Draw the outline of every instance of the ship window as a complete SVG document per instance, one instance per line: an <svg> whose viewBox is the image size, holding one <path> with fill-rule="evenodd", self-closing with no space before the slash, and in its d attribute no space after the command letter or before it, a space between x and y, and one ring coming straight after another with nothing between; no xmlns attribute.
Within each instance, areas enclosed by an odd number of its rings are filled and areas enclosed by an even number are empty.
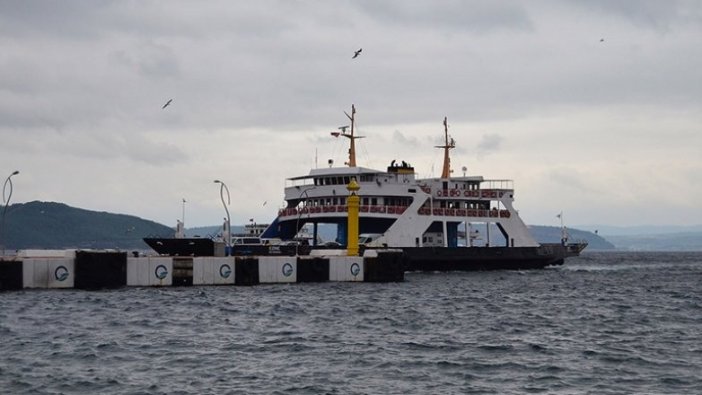
<svg viewBox="0 0 702 395"><path fill-rule="evenodd" d="M369 199L365 197L363 198L362 199L362 204L364 205L368 205L369 203Z"/></svg>
<svg viewBox="0 0 702 395"><path fill-rule="evenodd" d="M345 178L344 176L344 185L348 185L350 182L350 177L346 176Z"/></svg>
<svg viewBox="0 0 702 395"><path fill-rule="evenodd" d="M371 198L371 205L377 205L378 203L377 198Z"/></svg>

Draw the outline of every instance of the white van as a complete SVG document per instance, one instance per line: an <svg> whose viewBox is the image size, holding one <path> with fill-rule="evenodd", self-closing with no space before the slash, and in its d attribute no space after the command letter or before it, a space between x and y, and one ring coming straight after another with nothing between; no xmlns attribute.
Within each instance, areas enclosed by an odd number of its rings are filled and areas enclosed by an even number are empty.
<svg viewBox="0 0 702 395"><path fill-rule="evenodd" d="M379 233L364 233L359 235L359 242L358 240L359 245L361 245L370 246L371 242L372 242L379 238L379 237L383 235Z"/></svg>

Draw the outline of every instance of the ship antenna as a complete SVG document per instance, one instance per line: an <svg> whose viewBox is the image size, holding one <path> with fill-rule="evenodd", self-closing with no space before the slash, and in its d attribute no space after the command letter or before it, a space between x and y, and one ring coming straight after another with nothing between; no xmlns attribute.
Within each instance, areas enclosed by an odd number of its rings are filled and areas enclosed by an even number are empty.
<svg viewBox="0 0 702 395"><path fill-rule="evenodd" d="M449 138L448 133L447 118L445 117L443 122L445 131L445 140L444 145L440 146L435 146L435 148L440 148L444 149L444 158L441 178L448 179L450 176L451 171L450 166L450 161L449 150L455 147L455 142L453 138Z"/></svg>
<svg viewBox="0 0 702 395"><path fill-rule="evenodd" d="M356 167L355 140L366 136L354 136L355 128L355 114L356 112L355 107L352 103L352 111L350 116L348 113L344 112L351 122L350 129L350 133L347 133L347 129L349 129L349 126L342 126L338 128L342 132L331 132L332 136L336 137L341 136L349 138L350 142L349 155L349 159L346 164L350 167Z"/></svg>

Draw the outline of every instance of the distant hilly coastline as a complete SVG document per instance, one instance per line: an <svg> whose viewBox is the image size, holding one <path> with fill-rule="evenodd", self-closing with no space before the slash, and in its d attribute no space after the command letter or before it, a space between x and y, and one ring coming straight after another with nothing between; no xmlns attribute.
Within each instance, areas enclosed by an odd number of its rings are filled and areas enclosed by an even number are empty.
<svg viewBox="0 0 702 395"><path fill-rule="evenodd" d="M8 250L33 249L103 249L146 250L150 248L141 239L151 236L168 237L174 234L174 228L134 216L86 210L72 207L62 203L33 201L32 202L9 205L2 237L2 242ZM570 241L587 241L589 245L586 251L601 250L688 251L702 251L702 230L684 228L685 232L674 233L675 228L664 228L672 232L661 234L625 234L624 228L617 228L620 234L608 236L605 232L609 228L602 226L596 235L593 231L572 228L568 229ZM560 227L532 225L530 229L534 237L540 242L559 242L561 237ZM187 229L185 234L191 237L212 237L219 232L220 226L211 226ZM320 226L319 234L325 240L329 241L335 238L334 226ZM496 235L492 245L500 244L498 231L491 231L491 235ZM244 226L232 226L232 233L243 232Z"/></svg>
<svg viewBox="0 0 702 395"><path fill-rule="evenodd" d="M36 249L145 249L150 248L142 241L144 237L155 235L163 236L173 234L173 230L169 227L155 222L128 215L92 211L71 207L63 203L34 201L26 203L14 204L8 207L2 238L2 242L7 250Z"/></svg>
<svg viewBox="0 0 702 395"><path fill-rule="evenodd" d="M599 235L614 244L617 250L630 251L702 251L702 225L690 226L662 226L658 225L634 226L581 225L577 228L590 231Z"/></svg>

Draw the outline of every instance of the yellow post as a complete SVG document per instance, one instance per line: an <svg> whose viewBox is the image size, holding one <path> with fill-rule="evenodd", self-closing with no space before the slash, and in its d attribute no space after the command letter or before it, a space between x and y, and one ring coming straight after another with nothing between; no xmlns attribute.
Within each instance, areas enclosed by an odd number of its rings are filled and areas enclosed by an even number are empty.
<svg viewBox="0 0 702 395"><path fill-rule="evenodd" d="M347 186L347 189L350 193L347 201L348 209L347 236L347 256L357 256L359 252L359 246L358 241L359 233L359 208L360 198L356 194L360 187L353 178Z"/></svg>

